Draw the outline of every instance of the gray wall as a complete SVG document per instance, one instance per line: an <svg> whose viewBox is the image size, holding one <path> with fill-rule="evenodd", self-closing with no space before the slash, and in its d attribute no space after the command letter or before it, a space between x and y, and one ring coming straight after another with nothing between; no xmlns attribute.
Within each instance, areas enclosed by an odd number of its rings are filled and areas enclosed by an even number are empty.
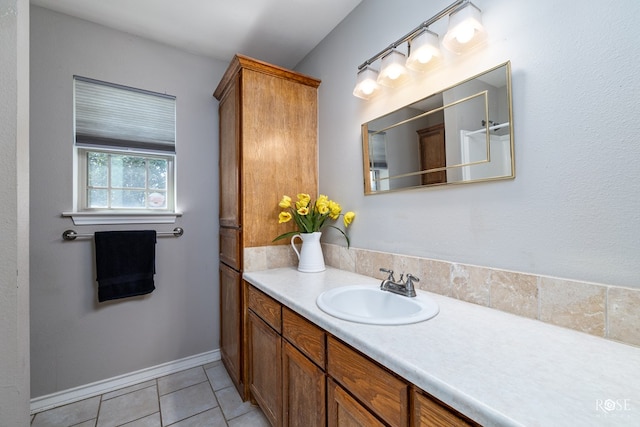
<svg viewBox="0 0 640 427"><path fill-rule="evenodd" d="M29 2L25 0L2 0L0 5L0 142L0 217L2 226L0 243L0 426L28 426L30 388L29 383L29 241L29 35Z"/></svg>
<svg viewBox="0 0 640 427"><path fill-rule="evenodd" d="M575 3L546 0L531 2L503 0L477 0L489 35L486 44L473 52L459 56L446 54L443 66L394 91L386 91L374 100L364 101L351 95L358 65L448 5L450 0L365 0L299 65L298 70L320 78L320 191L358 214L350 230L351 244L356 247L622 286L640 287L640 156L638 106L640 55L639 3L635 0L592 2L586 7L575 7ZM363 193L360 124L508 60L512 60L516 180L424 189L364 197ZM447 22L445 18L431 28L443 35Z"/></svg>
<svg viewBox="0 0 640 427"><path fill-rule="evenodd" d="M37 397L213 350L219 349L218 254L217 222L218 208L218 131L217 102L211 95L226 68L226 63L195 55L38 7L31 8L31 274L31 397ZM160 231L172 231L173 224L126 226L74 226L69 218L60 217L62 212L72 210L72 164L73 142L72 107L72 78L74 74L169 94L177 96L177 173L178 207L185 215L174 224L185 229L183 238L159 237L156 249L156 290L147 296L97 304L93 244L91 239L63 242L60 234L71 227L81 233L112 229L137 229L154 228Z"/></svg>

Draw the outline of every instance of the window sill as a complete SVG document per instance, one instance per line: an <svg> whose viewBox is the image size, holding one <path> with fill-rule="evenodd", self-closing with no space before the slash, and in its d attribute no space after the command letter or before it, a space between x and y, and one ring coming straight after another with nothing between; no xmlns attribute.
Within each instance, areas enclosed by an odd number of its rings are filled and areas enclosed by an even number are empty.
<svg viewBox="0 0 640 427"><path fill-rule="evenodd" d="M62 217L72 217L74 225L96 225L119 224L171 224L175 223L177 217L181 217L183 213L179 212L170 213L166 212L151 213L145 212L63 212Z"/></svg>

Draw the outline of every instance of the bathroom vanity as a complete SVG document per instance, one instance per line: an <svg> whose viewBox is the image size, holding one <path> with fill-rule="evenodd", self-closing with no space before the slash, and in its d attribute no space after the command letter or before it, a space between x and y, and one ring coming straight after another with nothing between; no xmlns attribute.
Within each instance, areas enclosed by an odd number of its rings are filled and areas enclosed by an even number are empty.
<svg viewBox="0 0 640 427"><path fill-rule="evenodd" d="M249 382L252 395L273 426L311 426L338 425L384 426L379 419L393 426L425 425L436 426L456 425L461 426L476 424L353 348L251 285L247 284L249 316L248 337L249 359ZM410 412L409 400L414 402L414 411Z"/></svg>
<svg viewBox="0 0 640 427"><path fill-rule="evenodd" d="M318 308L316 298L326 290L349 285L379 286L379 281L373 278L330 268L320 273L299 273L294 267L244 273L248 304L247 346L251 397L259 404L273 425L337 426L346 425L436 426L440 425L553 426L563 425L600 426L639 425L640 419L640 349L589 335L434 294L428 294L440 307L439 315L424 322L394 326L369 325L342 320L329 315Z"/></svg>

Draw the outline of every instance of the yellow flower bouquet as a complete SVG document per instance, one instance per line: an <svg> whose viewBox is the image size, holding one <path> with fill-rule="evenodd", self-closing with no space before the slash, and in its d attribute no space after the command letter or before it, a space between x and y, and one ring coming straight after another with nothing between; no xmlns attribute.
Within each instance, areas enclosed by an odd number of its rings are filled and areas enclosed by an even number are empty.
<svg viewBox="0 0 640 427"><path fill-rule="evenodd" d="M335 226L327 224L327 220L336 221L342 214L344 226L347 227L351 224L355 217L355 213L350 211L343 214L341 206L336 202L330 199L325 195L320 195L315 202L312 203L309 194L301 193L297 195L297 201L293 203L291 197L284 195L279 204L279 208L286 209L279 213L279 223L285 223L294 220L298 227L299 231L291 231L280 235L272 241L275 241L301 233L308 233L319 232L323 227L327 226L335 229L342 233L347 242L347 247L349 247L349 238L343 230Z"/></svg>

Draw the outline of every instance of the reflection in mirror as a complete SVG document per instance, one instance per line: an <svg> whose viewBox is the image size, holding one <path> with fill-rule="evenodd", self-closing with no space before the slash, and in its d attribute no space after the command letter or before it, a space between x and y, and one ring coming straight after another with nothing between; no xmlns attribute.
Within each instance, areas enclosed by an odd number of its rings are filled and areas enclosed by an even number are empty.
<svg viewBox="0 0 640 427"><path fill-rule="evenodd" d="M511 178L515 176L514 166L511 98L510 63L509 62L393 112L362 125L365 194L369 194L423 186L464 183Z"/></svg>

